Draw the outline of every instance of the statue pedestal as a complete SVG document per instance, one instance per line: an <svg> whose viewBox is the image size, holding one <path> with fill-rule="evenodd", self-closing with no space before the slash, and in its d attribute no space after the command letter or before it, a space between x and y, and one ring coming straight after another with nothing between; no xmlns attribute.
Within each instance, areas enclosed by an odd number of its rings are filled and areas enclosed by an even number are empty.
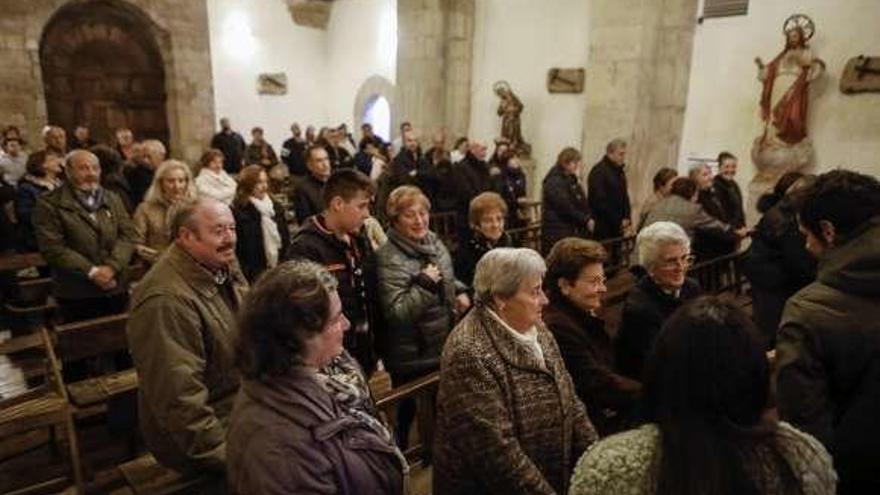
<svg viewBox="0 0 880 495"><path fill-rule="evenodd" d="M807 137L795 145L779 144L762 145L760 136L754 140L751 152L751 156L756 172L748 187L748 198L746 208L748 218L746 223L753 224L757 219L757 202L760 196L771 190L781 176L790 171L806 172L813 165L814 153L812 141Z"/></svg>

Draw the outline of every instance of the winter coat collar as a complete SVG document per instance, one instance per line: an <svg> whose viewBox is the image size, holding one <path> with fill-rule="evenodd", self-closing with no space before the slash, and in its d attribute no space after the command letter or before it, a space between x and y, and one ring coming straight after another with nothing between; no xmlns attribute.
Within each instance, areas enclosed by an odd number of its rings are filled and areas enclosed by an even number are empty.
<svg viewBox="0 0 880 495"><path fill-rule="evenodd" d="M820 257L818 270L818 280L827 285L844 292L868 296L880 296L880 214L870 219L852 233L848 237L843 243L830 249Z"/></svg>
<svg viewBox="0 0 880 495"><path fill-rule="evenodd" d="M558 375L554 360L548 358L549 352L554 346L553 338L542 322L536 324L538 342L544 354L544 362L539 361L536 355L521 344L494 318L488 312L485 308L477 305L467 318L474 318L485 332L492 344L503 360L513 367L531 371L549 374L554 377Z"/></svg>
<svg viewBox="0 0 880 495"><path fill-rule="evenodd" d="M163 255L168 257L171 266L191 288L207 299L213 298L219 291L219 287L210 271L199 263L182 248L173 242ZM240 270L237 261L229 266L229 279L240 302L241 295L247 286L246 280Z"/></svg>
<svg viewBox="0 0 880 495"><path fill-rule="evenodd" d="M394 243L402 252L408 256L418 258L436 259L440 254L437 244L440 242L435 233L429 231L424 241L420 243L415 242L409 239L392 227L387 233L389 241Z"/></svg>

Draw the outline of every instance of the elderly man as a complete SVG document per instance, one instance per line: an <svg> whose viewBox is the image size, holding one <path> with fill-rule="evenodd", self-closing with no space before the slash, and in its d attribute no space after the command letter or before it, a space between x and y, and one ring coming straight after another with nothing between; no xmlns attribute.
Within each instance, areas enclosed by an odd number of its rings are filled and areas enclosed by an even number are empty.
<svg viewBox="0 0 880 495"><path fill-rule="evenodd" d="M56 126L47 126L44 130L43 137L45 146L45 150L55 152L62 155L67 152L67 142L66 133L63 128Z"/></svg>
<svg viewBox="0 0 880 495"><path fill-rule="evenodd" d="M594 236L599 241L620 237L627 234L630 230L631 224L631 208L625 171L624 172L627 144L623 139L617 138L607 144L605 156L590 170L587 183L589 204L595 220ZM616 244L611 247L608 263L614 267L619 263L621 254L620 245Z"/></svg>
<svg viewBox="0 0 880 495"><path fill-rule="evenodd" d="M839 479L838 491L841 495L880 493L880 459L875 452L880 439L880 337L880 321L877 307L880 300L880 182L874 177L844 170L836 170L821 175L801 193L805 199L798 209L799 228L806 238L806 248L819 259L817 279L790 298L784 310L777 340L776 385L780 417L820 440L832 454Z"/></svg>
<svg viewBox="0 0 880 495"><path fill-rule="evenodd" d="M137 205L143 200L144 196L152 183L156 169L166 159L166 149L162 142L154 139L148 139L140 143L135 148L135 153L133 157L134 166L126 169L125 174L131 190L131 197L133 205Z"/></svg>
<svg viewBox="0 0 880 495"><path fill-rule="evenodd" d="M39 249L51 269L54 284L53 291L64 321L76 321L125 311L128 299L128 266L134 250L135 230L122 201L116 194L101 187L100 182L101 173L98 158L90 152L78 149L67 156L65 169L68 180L60 187L51 192L39 197L32 219Z"/></svg>
<svg viewBox="0 0 880 495"><path fill-rule="evenodd" d="M454 172L457 182L457 209L456 224L460 243L470 238L470 230L468 226L468 213L471 200L481 193L488 191L499 192L493 183L487 159L487 147L484 142L475 139L470 141L470 147L464 159L453 167Z"/></svg>
<svg viewBox="0 0 880 495"><path fill-rule="evenodd" d="M239 376L233 365L233 321L248 284L237 265L235 250L236 238L234 217L227 206L213 199L201 199L181 206L172 219L170 229L175 240L144 278L133 293L131 316L127 330L129 344L139 378L139 420L146 445L160 463L181 472L222 474L225 467L225 447L226 423L239 382Z"/></svg>

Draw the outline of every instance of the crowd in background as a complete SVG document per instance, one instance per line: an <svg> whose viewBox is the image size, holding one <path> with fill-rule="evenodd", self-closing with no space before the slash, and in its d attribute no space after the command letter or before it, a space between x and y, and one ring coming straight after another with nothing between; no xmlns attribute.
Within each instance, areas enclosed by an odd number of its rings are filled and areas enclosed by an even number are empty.
<svg viewBox="0 0 880 495"><path fill-rule="evenodd" d="M713 494L864 493L877 485L878 393L877 261L880 250L880 185L875 178L839 169L816 177L788 172L759 203L760 222L747 226L734 154L720 152L715 176L706 162L690 168L686 176L662 167L653 178L654 194L634 220L628 194L625 139L612 139L582 185L583 158L576 148L564 148L542 181L540 252L515 246L510 230L525 226L526 180L518 152L500 138L491 156L484 142L462 136L451 146L441 131L428 142L407 122L394 142L385 142L365 123L357 144L345 126L319 129L294 125L278 154L256 126L250 144L224 118L197 165L169 158L164 143L154 139L135 140L130 129L118 129L113 143L96 144L82 124L68 141L64 128L47 126L41 147L30 150L17 127L2 131L2 250L42 253L64 322L129 311L130 353L139 375L140 425L148 448L162 464L182 472L215 473L237 493L402 493L408 467L405 456L416 403L402 401L392 430L378 416L366 382L371 373L384 367L396 387L440 370L434 458L435 493L604 493ZM754 298L752 318L730 302L706 295L687 272L694 264L740 252L751 237L744 264ZM626 296L619 329L611 336L599 314L607 282L625 254L616 240L635 235L635 283ZM451 247L432 230L431 215L445 211L456 217L456 244ZM133 290L129 274L134 262L152 267Z"/></svg>

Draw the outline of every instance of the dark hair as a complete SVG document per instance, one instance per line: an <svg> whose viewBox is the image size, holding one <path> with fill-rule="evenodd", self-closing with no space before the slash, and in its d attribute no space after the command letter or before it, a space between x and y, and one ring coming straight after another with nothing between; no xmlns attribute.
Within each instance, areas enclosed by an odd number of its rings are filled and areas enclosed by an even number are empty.
<svg viewBox="0 0 880 495"><path fill-rule="evenodd" d="M827 221L834 225L836 234L845 237L867 221L880 213L880 182L874 177L851 171L839 169L819 175L814 183L804 190L798 214L800 223L821 239L820 221Z"/></svg>
<svg viewBox="0 0 880 495"><path fill-rule="evenodd" d="M25 167L27 173L35 177L44 177L48 174L45 169L45 163L50 156L62 157L62 155L54 151L46 150L40 150L29 155Z"/></svg>
<svg viewBox="0 0 880 495"><path fill-rule="evenodd" d="M737 160L736 156L731 153L727 151L724 151L720 152L717 158L717 162L719 166L723 163L723 161L730 159Z"/></svg>
<svg viewBox="0 0 880 495"><path fill-rule="evenodd" d="M655 340L644 374L644 401L646 420L657 424L660 431L662 455L658 463L656 494L661 495L755 495L766 493L762 478L748 475L747 467L759 446L769 447L776 458L775 464L787 493L799 493L793 473L781 455L775 439L778 423L762 418L770 398L770 368L761 339L750 317L732 303L713 296L703 296L678 309L667 321Z"/></svg>
<svg viewBox="0 0 880 495"><path fill-rule="evenodd" d="M199 162L199 170L208 166L214 159L218 157L224 160L226 159L222 151L216 148L208 148L201 156Z"/></svg>
<svg viewBox="0 0 880 495"><path fill-rule="evenodd" d="M239 172L236 193L233 202L236 206L241 207L247 205L250 197L259 179L261 173L266 173L264 168L259 165L248 165Z"/></svg>
<svg viewBox="0 0 880 495"><path fill-rule="evenodd" d="M324 204L329 207L331 200L335 197L340 197L346 202L352 200L360 190L366 192L368 196L372 196L375 192L375 186L370 178L358 170L350 169L341 169L332 173L324 185L322 191L322 197Z"/></svg>
<svg viewBox="0 0 880 495"><path fill-rule="evenodd" d="M758 200L756 207L760 213L764 213L774 206L783 198L790 187L801 178L804 177L802 173L795 171L790 171L781 176L776 183L772 191L762 195Z"/></svg>
<svg viewBox="0 0 880 495"><path fill-rule="evenodd" d="M552 248L547 257L547 272L545 276L545 287L553 301L559 301L564 297L558 285L561 278L573 284L578 279L583 268L594 263L603 263L607 257L604 247L597 242L580 238L568 237L557 242Z"/></svg>
<svg viewBox="0 0 880 495"><path fill-rule="evenodd" d="M697 184L693 179L686 177L679 177L674 180L671 187L670 194L679 196L687 200L691 200L696 192L697 190Z"/></svg>
<svg viewBox="0 0 880 495"><path fill-rule="evenodd" d="M311 261L296 260L286 262L264 273L246 296L238 316L238 338L236 342L236 361L244 377L250 379L267 379L285 374L294 366L302 363L307 341L315 335L322 332L330 316L331 293L337 288L337 280L320 265Z"/></svg>
<svg viewBox="0 0 880 495"><path fill-rule="evenodd" d="M322 150L326 151L326 150L323 144L314 143L314 144L308 146L303 153L303 155L307 162L311 160L311 155L313 151L318 150Z"/></svg>
<svg viewBox="0 0 880 495"><path fill-rule="evenodd" d="M654 191L658 191L668 183L671 179L676 178L678 174L676 170L669 167L663 167L657 171L653 177L653 185Z"/></svg>
<svg viewBox="0 0 880 495"><path fill-rule="evenodd" d="M88 149L98 158L101 170L101 178L103 179L109 176L113 176L122 172L123 164L123 160L120 154L114 149L106 145L98 144Z"/></svg>
<svg viewBox="0 0 880 495"><path fill-rule="evenodd" d="M258 132L261 134L265 133L264 132L262 128L258 126L251 128L251 134L253 134Z"/></svg>
<svg viewBox="0 0 880 495"><path fill-rule="evenodd" d="M580 160L582 157L581 153L573 147L566 147L559 153L557 158L556 165L561 166L571 162Z"/></svg>
<svg viewBox="0 0 880 495"><path fill-rule="evenodd" d="M468 138L463 136L456 139L454 146L456 149L462 144L468 142Z"/></svg>

